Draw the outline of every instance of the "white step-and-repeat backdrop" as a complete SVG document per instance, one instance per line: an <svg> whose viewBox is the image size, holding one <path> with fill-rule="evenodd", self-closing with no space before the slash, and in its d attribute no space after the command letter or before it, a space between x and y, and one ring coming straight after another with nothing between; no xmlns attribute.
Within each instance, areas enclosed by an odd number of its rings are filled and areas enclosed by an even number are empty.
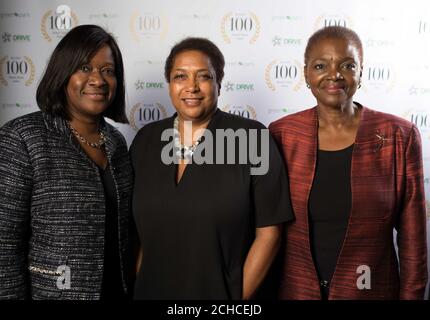
<svg viewBox="0 0 430 320"><path fill-rule="evenodd" d="M2 0L0 4L0 126L10 119L37 110L35 95L37 85L52 51L63 35L71 28L80 24L99 24L114 34L122 50L125 64L127 97L127 109L130 125L116 125L124 134L129 144L139 128L150 122L170 116L173 112L163 75L164 61L172 45L186 36L200 36L209 38L220 47L226 58L225 78L223 82L219 104L220 109L258 120L266 124L285 115L313 106L315 100L305 85L303 75L303 54L307 39L315 30L327 25L342 25L354 29L361 37L364 47L364 71L362 85L355 100L375 109L398 115L415 123L422 134L428 218L430 211L430 1L410 0L406 2L363 0L358 1L330 0L253 0L180 0L122 0L68 0Z"/></svg>

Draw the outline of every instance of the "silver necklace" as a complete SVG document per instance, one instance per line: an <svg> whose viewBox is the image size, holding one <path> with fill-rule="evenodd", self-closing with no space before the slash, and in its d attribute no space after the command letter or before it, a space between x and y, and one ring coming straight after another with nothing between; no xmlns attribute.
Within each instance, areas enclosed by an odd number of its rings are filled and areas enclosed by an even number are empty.
<svg viewBox="0 0 430 320"><path fill-rule="evenodd" d="M201 142L201 138L196 141L195 143L190 146L187 146L183 144L182 145L180 141L179 126L179 121L177 116L174 120L174 139L175 153L180 159L185 160L191 160L192 156L200 142Z"/></svg>
<svg viewBox="0 0 430 320"><path fill-rule="evenodd" d="M70 122L68 122L69 127L73 134L81 141L87 145L93 148L101 149L105 143L106 141L106 139L103 133L103 132L100 131L99 134L99 141L94 143L95 142L90 142L80 134L79 133L76 129L71 126Z"/></svg>

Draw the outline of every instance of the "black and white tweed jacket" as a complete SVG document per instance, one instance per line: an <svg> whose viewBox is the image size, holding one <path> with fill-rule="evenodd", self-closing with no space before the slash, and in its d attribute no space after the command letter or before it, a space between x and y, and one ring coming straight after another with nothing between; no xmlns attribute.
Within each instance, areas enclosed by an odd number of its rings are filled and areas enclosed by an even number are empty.
<svg viewBox="0 0 430 320"><path fill-rule="evenodd" d="M90 159L81 148L70 131L65 120L40 112L35 112L10 121L0 129L0 299L100 299L104 256L105 210L104 190L97 166ZM118 202L119 247L124 290L128 292L131 271L128 266L129 248L130 202L133 175L125 140L114 127L103 121L102 130L106 137L106 148L109 165L112 171L116 187Z"/></svg>

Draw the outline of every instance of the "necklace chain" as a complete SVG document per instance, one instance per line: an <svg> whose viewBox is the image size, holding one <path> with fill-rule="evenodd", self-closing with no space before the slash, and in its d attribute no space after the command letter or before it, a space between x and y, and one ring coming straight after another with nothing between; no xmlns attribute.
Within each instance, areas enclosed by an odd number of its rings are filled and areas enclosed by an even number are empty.
<svg viewBox="0 0 430 320"><path fill-rule="evenodd" d="M99 134L99 138L100 137L98 142L90 142L80 134L79 133L76 129L71 126L70 122L68 122L69 127L72 132L80 141L89 146L93 148L101 149L105 143L106 141L105 135L100 130Z"/></svg>

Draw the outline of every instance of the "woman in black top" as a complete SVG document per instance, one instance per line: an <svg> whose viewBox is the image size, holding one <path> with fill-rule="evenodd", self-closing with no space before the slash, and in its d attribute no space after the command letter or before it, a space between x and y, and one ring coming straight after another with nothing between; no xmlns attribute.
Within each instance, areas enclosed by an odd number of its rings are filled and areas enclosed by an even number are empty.
<svg viewBox="0 0 430 320"><path fill-rule="evenodd" d="M5 299L121 299L130 291L131 267L129 263L129 202L132 184L132 171L124 138L114 127L104 121L104 116L126 124L123 64L120 51L113 37L100 27L93 25L82 25L71 30L59 43L53 53L37 90L37 101L41 111L29 114L8 122L0 130L0 298Z"/></svg>
<svg viewBox="0 0 430 320"><path fill-rule="evenodd" d="M361 84L363 65L363 46L359 37L353 30L339 26L327 26L313 33L307 43L304 56L304 74L307 85L317 102L315 107L292 114L276 121L269 126L275 138L282 146L284 159L288 163L291 197L296 220L287 227L281 275L279 282L279 297L283 299L353 299L423 299L427 281L427 253L426 222L420 134L416 126L402 118L373 110L355 101L354 97ZM397 233L397 253L393 237L394 229Z"/></svg>
<svg viewBox="0 0 430 320"><path fill-rule="evenodd" d="M132 162L135 172L135 180L133 198L133 210L142 246L143 259L137 277L135 292L135 299L248 299L252 297L265 277L278 249L281 229L280 224L291 219L292 213L290 206L287 180L281 157L266 129L260 123L223 112L217 109L217 98L220 92L224 63L223 55L213 43L206 39L188 38L173 47L165 65L165 76L169 84L169 93L177 112L173 117L150 124L141 129L134 140L131 149ZM230 145L219 148L214 147L223 140L216 131L227 130L250 137L252 131L267 135L267 140L255 141L251 139L243 140L247 150L257 150L267 161L267 170L258 171L250 159L240 162L239 158L243 153L237 143L230 151L236 158L230 165L225 163ZM167 139L162 137L170 132L174 134ZM187 129L193 136L187 141ZM170 156L174 161L168 162Z"/></svg>

